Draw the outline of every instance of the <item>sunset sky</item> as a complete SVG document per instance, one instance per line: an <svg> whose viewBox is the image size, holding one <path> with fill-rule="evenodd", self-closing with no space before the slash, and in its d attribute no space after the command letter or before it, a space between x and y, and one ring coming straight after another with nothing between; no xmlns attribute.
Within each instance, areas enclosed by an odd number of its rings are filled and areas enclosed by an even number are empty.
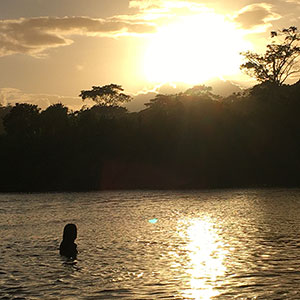
<svg viewBox="0 0 300 300"><path fill-rule="evenodd" d="M183 83L190 86L204 82L213 78L218 78L242 82L250 78L240 74L239 67L242 58L239 53L245 50L261 51L268 40L270 31L293 25L300 27L300 0L277 0L260 2L248 0L173 1L149 0L0 0L0 103L30 102L44 107L52 103L61 102L75 109L82 104L78 96L81 90L90 88L94 85L103 85L113 83L122 85L127 93L134 94L151 91L166 83Z"/></svg>

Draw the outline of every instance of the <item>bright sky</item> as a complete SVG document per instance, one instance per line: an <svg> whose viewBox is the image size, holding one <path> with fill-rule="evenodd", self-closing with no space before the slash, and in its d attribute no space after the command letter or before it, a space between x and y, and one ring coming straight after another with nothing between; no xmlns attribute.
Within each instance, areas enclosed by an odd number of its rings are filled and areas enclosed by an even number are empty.
<svg viewBox="0 0 300 300"><path fill-rule="evenodd" d="M270 31L293 25L300 27L300 0L276 0L261 2L249 0L207 0L201 1L161 0L0 0L0 104L26 101L45 106L58 101L75 108L81 103L78 95L82 89L89 89L94 85L103 85L113 83L122 85L127 93L152 90L159 84L170 83L199 84L216 77L238 81L248 80L246 76L241 76L239 69L241 58L239 52L250 49L257 51L265 45Z"/></svg>

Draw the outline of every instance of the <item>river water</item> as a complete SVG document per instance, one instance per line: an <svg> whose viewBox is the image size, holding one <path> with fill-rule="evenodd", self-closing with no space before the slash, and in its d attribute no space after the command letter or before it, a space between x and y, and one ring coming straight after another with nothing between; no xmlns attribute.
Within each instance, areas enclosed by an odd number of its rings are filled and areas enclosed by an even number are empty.
<svg viewBox="0 0 300 300"><path fill-rule="evenodd" d="M38 194L0 194L0 299L187 299L300 299L300 190L267 189L253 190L180 191L139 191L84 193ZM72 262L59 256L58 251L64 225L70 222L76 223L78 230L77 242L79 253L77 260Z"/></svg>

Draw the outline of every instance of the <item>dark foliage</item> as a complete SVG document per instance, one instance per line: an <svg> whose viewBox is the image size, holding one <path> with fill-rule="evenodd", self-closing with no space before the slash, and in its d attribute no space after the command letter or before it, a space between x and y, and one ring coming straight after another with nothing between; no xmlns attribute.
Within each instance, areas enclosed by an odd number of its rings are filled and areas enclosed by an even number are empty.
<svg viewBox="0 0 300 300"><path fill-rule="evenodd" d="M120 85L114 84L109 84L111 85L99 86L94 86L93 85L92 90L82 90L79 96L84 100L87 99L91 99L99 105L111 106L115 106L123 104L130 101L131 97L130 96L123 93L123 89Z"/></svg>
<svg viewBox="0 0 300 300"><path fill-rule="evenodd" d="M300 73L300 67L299 63L300 53L300 34L297 28L293 26L282 30L276 31L272 31L271 35L273 42L266 46L266 52L263 54L259 54L249 51L241 53L246 59L245 63L241 65L241 69L245 71L249 75L261 82L270 82L277 85L282 85L288 78Z"/></svg>
<svg viewBox="0 0 300 300"><path fill-rule="evenodd" d="M34 105L18 104L4 112L3 122L5 131L0 135L0 156L1 172L0 191L50 191L149 188L203 188L269 186L300 186L300 156L300 82L290 86L285 85L279 86L268 82L256 86L242 94L234 94L224 99L215 96L206 87L198 87L177 95L157 95L140 113L130 113L120 106L99 105L73 113L61 104L52 105L42 112Z"/></svg>

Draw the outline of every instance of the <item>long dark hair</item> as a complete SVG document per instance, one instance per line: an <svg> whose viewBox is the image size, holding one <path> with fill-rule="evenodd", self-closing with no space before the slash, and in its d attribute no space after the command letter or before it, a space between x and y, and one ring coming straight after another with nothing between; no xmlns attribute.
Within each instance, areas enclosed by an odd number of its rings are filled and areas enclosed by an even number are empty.
<svg viewBox="0 0 300 300"><path fill-rule="evenodd" d="M68 224L64 227L63 237L63 241L72 242L77 238L77 228L75 224L70 224L72 223Z"/></svg>

